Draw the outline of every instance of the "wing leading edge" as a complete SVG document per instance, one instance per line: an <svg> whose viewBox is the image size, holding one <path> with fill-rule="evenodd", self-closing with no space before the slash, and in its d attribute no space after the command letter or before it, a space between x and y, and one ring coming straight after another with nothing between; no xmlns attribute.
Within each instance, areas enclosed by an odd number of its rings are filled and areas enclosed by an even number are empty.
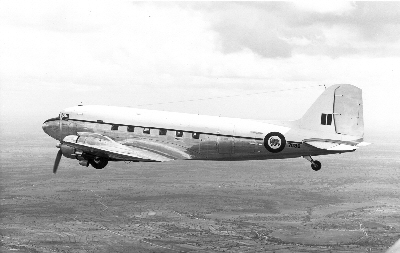
<svg viewBox="0 0 400 253"><path fill-rule="evenodd" d="M72 135L65 137L62 144L67 145L75 149L75 150L84 154L101 157L108 158L109 160L126 161L143 161L161 162L173 160L174 159L155 153L151 151L142 149L135 147L129 147L125 145L119 143L106 136L100 134L94 133L82 133L82 132L77 135Z"/></svg>

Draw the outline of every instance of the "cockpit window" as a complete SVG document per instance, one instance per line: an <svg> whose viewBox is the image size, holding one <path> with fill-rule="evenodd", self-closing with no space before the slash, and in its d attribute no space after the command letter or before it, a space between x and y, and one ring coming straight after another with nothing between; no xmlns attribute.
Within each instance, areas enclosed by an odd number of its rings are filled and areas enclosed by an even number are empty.
<svg viewBox="0 0 400 253"><path fill-rule="evenodd" d="M165 129L159 129L159 135L166 135L167 134L167 130Z"/></svg>
<svg viewBox="0 0 400 253"><path fill-rule="evenodd" d="M56 116L58 117L51 118L45 121L46 122L52 121L56 121L60 120L60 115ZM61 119L64 120L68 120L69 118L69 114L61 114Z"/></svg>
<svg viewBox="0 0 400 253"><path fill-rule="evenodd" d="M134 128L136 127L130 125L128 126L127 127L127 131L130 132L134 132Z"/></svg>
<svg viewBox="0 0 400 253"><path fill-rule="evenodd" d="M59 120L59 117L55 117L53 118L47 119L44 123L52 121L56 121Z"/></svg>
<svg viewBox="0 0 400 253"><path fill-rule="evenodd" d="M69 118L69 114L62 114L62 120L68 120Z"/></svg>
<svg viewBox="0 0 400 253"><path fill-rule="evenodd" d="M150 134L150 128L144 128L143 131L144 134Z"/></svg>
<svg viewBox="0 0 400 253"><path fill-rule="evenodd" d="M117 128L120 126L116 125L112 125L111 128L111 130L115 131L119 129Z"/></svg>

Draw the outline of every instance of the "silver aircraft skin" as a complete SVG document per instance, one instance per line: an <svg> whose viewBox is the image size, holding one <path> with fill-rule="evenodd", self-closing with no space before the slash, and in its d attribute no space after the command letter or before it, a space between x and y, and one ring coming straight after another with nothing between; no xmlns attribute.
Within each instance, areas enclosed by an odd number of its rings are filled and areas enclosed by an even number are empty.
<svg viewBox="0 0 400 253"><path fill-rule="evenodd" d="M56 173L61 156L77 160L81 166L91 165L97 169L102 169L111 161L162 162L181 159L210 160L259 160L303 157L309 161L313 170L321 170L321 163L311 158L313 156L342 153L355 151L359 146L367 145L363 140L364 131L362 94L361 89L349 84L339 84L328 87L312 105L301 119L294 121L274 121L231 118L121 107L94 105L77 106L64 109L58 117L46 120L42 127L45 133L61 142L57 145L59 149L52 172Z"/></svg>

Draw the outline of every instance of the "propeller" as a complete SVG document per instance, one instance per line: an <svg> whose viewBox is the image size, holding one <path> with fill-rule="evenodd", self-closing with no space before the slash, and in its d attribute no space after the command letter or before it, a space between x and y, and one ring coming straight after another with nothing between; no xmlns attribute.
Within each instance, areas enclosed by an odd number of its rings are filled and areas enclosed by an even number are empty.
<svg viewBox="0 0 400 253"><path fill-rule="evenodd" d="M53 173L56 174L62 155L62 153L61 149L60 149L57 154L54 164L53 169Z"/></svg>
<svg viewBox="0 0 400 253"><path fill-rule="evenodd" d="M60 113L59 116L59 135L60 133L59 139L61 143L62 141L62 113Z"/></svg>
<svg viewBox="0 0 400 253"><path fill-rule="evenodd" d="M53 168L53 173L56 174L58 168L62 155L61 145L62 143L62 113L60 113L59 116L59 135L60 143L55 147L59 148L59 150L56 156L56 157Z"/></svg>

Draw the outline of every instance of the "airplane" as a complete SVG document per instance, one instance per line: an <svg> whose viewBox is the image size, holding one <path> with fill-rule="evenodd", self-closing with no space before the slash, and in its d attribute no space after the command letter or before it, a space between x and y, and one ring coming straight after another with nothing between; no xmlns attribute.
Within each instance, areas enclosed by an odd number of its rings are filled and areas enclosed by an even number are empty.
<svg viewBox="0 0 400 253"><path fill-rule="evenodd" d="M370 144L363 141L364 132L362 90L350 84L337 84L327 88L299 120L289 121L254 120L182 113L100 105L80 105L64 109L57 117L46 120L42 127L45 133L59 141L57 154L52 173L56 173L62 156L78 160L79 164L86 167L90 165L96 169L102 169L111 161L154 162L164 162L183 159L225 161L280 159L302 157L309 161L313 170L318 171L322 166L320 162L311 158L315 156L351 152L362 146Z"/></svg>

